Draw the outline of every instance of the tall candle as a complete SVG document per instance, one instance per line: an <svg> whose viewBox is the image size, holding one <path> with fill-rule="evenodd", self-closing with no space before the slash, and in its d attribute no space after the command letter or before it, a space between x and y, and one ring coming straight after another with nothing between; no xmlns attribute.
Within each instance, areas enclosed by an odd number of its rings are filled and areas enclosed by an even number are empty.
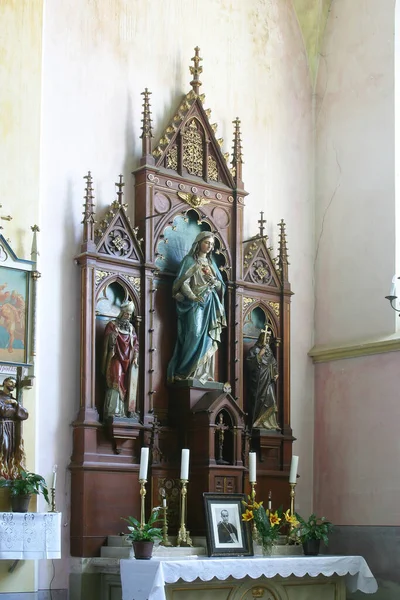
<svg viewBox="0 0 400 600"><path fill-rule="evenodd" d="M53 468L53 476L52 487L55 491L56 486L57 470L57 464L55 464Z"/></svg>
<svg viewBox="0 0 400 600"><path fill-rule="evenodd" d="M181 471L180 476L181 480L187 480L189 479L188 474L189 476L189 453L190 453L189 449L182 449L181 462Z"/></svg>
<svg viewBox="0 0 400 600"><path fill-rule="evenodd" d="M256 481L256 453L254 452L249 452L249 482L251 483L255 483Z"/></svg>
<svg viewBox="0 0 400 600"><path fill-rule="evenodd" d="M147 447L142 447L141 450L140 468L139 475L139 480L147 480L148 463L149 455L149 448Z"/></svg>
<svg viewBox="0 0 400 600"><path fill-rule="evenodd" d="M396 296L396 282L397 278L396 275L392 278L392 282L389 296Z"/></svg>
<svg viewBox="0 0 400 600"><path fill-rule="evenodd" d="M297 473L299 457L293 454L292 458L290 472L289 479L289 483L294 484L296 483L297 479Z"/></svg>

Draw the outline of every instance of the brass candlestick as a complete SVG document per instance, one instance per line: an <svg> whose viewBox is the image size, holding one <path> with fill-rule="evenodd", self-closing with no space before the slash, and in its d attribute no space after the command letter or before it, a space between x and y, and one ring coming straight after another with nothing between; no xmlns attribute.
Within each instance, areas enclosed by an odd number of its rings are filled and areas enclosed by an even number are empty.
<svg viewBox="0 0 400 600"><path fill-rule="evenodd" d="M168 529L167 510L167 506L166 504L162 506L163 512L163 537L161 543L160 541L160 545L167 547L173 546L172 545L168 539Z"/></svg>
<svg viewBox="0 0 400 600"><path fill-rule="evenodd" d="M254 503L256 496L256 492L255 488L257 484L256 482L250 482L251 487L251 491L250 496L252 503Z"/></svg>
<svg viewBox="0 0 400 600"><path fill-rule="evenodd" d="M255 481L254 482L250 482L251 488L250 499L251 497L251 503L254 504L256 496L256 492L255 488L257 484ZM254 518L253 521L253 525L252 529L253 537L255 540L257 535L257 530Z"/></svg>
<svg viewBox="0 0 400 600"><path fill-rule="evenodd" d="M55 489L53 486L51 489L50 487L51 499L51 503L50 501L51 509L49 512L58 512L56 511L55 496Z"/></svg>
<svg viewBox="0 0 400 600"><path fill-rule="evenodd" d="M141 512L140 525L141 529L144 527L145 523L145 508L146 484L147 480L145 479L139 479L140 486L141 506Z"/></svg>
<svg viewBox="0 0 400 600"><path fill-rule="evenodd" d="M192 546L192 542L189 536L189 532L186 528L185 523L186 513L186 509L187 487L188 480L181 479L181 521L180 528L178 533L177 542L177 546Z"/></svg>
<svg viewBox="0 0 400 600"><path fill-rule="evenodd" d="M290 512L291 516L293 516L295 511L295 491L296 483L290 483L289 481L290 489ZM293 527L292 523L290 529L294 528Z"/></svg>

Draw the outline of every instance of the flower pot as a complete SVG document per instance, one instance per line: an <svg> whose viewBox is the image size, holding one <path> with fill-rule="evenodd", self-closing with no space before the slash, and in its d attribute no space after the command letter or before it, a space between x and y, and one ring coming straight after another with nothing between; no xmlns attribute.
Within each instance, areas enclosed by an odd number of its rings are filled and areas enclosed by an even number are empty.
<svg viewBox="0 0 400 600"><path fill-rule="evenodd" d="M133 545L134 554L136 559L144 559L149 560L152 556L154 542L150 541L137 541L132 543Z"/></svg>
<svg viewBox="0 0 400 600"><path fill-rule="evenodd" d="M31 497L31 494L28 494L24 495L11 495L10 500L11 498L11 508L13 512L17 512L24 513L28 512L28 509Z"/></svg>
<svg viewBox="0 0 400 600"><path fill-rule="evenodd" d="M304 555L309 556L317 556L319 553L320 544L320 540L312 539L303 542L303 547Z"/></svg>

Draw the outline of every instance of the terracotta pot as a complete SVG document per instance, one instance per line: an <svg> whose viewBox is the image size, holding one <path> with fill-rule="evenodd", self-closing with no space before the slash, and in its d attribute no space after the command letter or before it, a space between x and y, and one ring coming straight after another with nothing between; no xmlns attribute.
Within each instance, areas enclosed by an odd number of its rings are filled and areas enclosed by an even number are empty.
<svg viewBox="0 0 400 600"><path fill-rule="evenodd" d="M143 559L147 560L151 558L153 550L154 542L150 541L139 541L131 543L133 544L134 555L136 559Z"/></svg>
<svg viewBox="0 0 400 600"><path fill-rule="evenodd" d="M28 494L24 495L13 495L10 497L11 501L11 508L13 512L17 512L24 513L28 512L28 509L31 497L31 494Z"/></svg>
<svg viewBox="0 0 400 600"><path fill-rule="evenodd" d="M312 540L308 540L302 544L303 546L304 555L309 556L317 556L319 553L320 544L320 540L310 539Z"/></svg>

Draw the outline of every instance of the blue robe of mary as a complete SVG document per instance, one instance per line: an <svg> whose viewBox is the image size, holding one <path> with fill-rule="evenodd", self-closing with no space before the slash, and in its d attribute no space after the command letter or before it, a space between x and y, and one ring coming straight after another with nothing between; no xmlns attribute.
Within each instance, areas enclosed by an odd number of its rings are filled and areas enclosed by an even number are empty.
<svg viewBox="0 0 400 600"><path fill-rule="evenodd" d="M173 284L173 296L176 300L177 319L177 339L173 355L168 366L167 375L169 382L186 379L198 379L203 383L214 379L214 357L221 339L222 328L226 326L226 320L223 299L225 287L221 274L215 262L211 256L201 258L189 253L182 261L176 278ZM210 275L212 280L210 284Z"/></svg>

